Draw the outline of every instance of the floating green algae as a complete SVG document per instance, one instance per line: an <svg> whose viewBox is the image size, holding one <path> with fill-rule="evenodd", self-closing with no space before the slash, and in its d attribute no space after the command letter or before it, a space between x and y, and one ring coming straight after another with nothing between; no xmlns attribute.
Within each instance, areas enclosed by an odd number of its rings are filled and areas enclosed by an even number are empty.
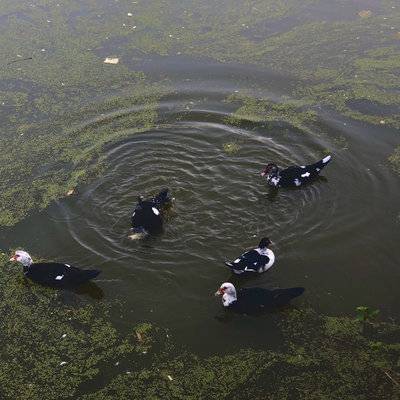
<svg viewBox="0 0 400 400"><path fill-rule="evenodd" d="M388 158L388 160L393 170L399 174L400 174L400 146L397 146L394 151Z"/></svg>
<svg viewBox="0 0 400 400"><path fill-rule="evenodd" d="M161 96L171 90L162 82L152 82L131 62L155 54L169 56L178 54L193 57L204 57L223 62L239 62L277 71L296 79L288 90L287 99L269 106L263 114L272 119L291 120L296 126L314 118L316 106L332 108L345 116L381 126L400 127L398 77L400 57L396 27L400 22L400 9L395 1L384 1L365 18L360 18L357 6L337 0L329 4L348 11L338 18L328 12L323 0L221 1L218 6L225 11L216 14L214 3L207 1L165 1L135 2L120 0L111 4L97 0L60 2L55 0L19 1L3 0L0 5L2 61L0 68L0 105L2 150L0 154L1 181L0 188L0 225L14 225L32 210L46 207L51 201L64 195L66 191L101 171L104 145L152 127L157 121L157 106ZM245 114L257 118L257 113L251 114L257 99L248 98L235 115ZM107 56L119 57L118 65L103 64ZM97 120L85 125L81 132L82 118L86 121Z"/></svg>
<svg viewBox="0 0 400 400"><path fill-rule="evenodd" d="M199 357L174 344L169 333L146 322L133 326L122 337L111 322L112 305L105 302L100 306L80 298L66 303L63 292L41 287L25 280L19 266L11 265L6 254L0 253L0 262L0 397L5 400L59 400L73 398L78 400L145 399L242 399L344 399L398 399L400 388L396 384L400 378L400 327L392 323L359 321L355 318L321 316L310 310L289 309L280 313L279 324L284 340L283 346L275 351L243 349L228 355L216 355L205 358ZM361 329L361 324L366 324L366 329Z"/></svg>
<svg viewBox="0 0 400 400"><path fill-rule="evenodd" d="M233 155L237 153L240 149L240 144L237 142L239 141L234 141L230 142L227 142L223 144L223 149L225 153L229 155Z"/></svg>

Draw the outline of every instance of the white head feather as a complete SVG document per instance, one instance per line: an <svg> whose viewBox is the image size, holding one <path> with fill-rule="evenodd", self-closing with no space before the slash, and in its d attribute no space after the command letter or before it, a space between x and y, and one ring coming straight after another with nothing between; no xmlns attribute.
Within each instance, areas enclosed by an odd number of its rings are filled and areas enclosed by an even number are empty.
<svg viewBox="0 0 400 400"><path fill-rule="evenodd" d="M26 252L22 250L17 250L14 255L10 260L11 261L15 261L19 262L23 265L27 267L31 265L33 262L33 261L30 255Z"/></svg>
<svg viewBox="0 0 400 400"><path fill-rule="evenodd" d="M226 283L223 283L215 294L216 296L218 295L222 295L222 301L224 306L227 307L232 303L237 300L236 290L233 284L228 282L224 282Z"/></svg>

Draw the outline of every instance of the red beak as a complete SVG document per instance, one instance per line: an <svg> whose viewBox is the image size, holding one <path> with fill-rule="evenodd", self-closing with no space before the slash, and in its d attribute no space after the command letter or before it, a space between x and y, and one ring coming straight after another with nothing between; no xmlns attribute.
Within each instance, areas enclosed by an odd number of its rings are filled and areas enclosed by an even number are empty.
<svg viewBox="0 0 400 400"><path fill-rule="evenodd" d="M265 170L264 169L263 172L262 170L260 174L263 178L266 174Z"/></svg>
<svg viewBox="0 0 400 400"><path fill-rule="evenodd" d="M17 259L16 255L15 255L11 257L9 261L17 261Z"/></svg>
<svg viewBox="0 0 400 400"><path fill-rule="evenodd" d="M219 288L217 292L216 291L215 296L223 295L224 294L224 290L221 288Z"/></svg>

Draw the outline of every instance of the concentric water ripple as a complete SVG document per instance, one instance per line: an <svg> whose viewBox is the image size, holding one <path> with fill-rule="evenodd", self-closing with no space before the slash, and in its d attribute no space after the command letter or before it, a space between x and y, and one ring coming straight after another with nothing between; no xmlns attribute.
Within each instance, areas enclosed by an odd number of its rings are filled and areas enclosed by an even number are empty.
<svg viewBox="0 0 400 400"><path fill-rule="evenodd" d="M203 103L194 101L189 110L177 99L169 98L161 106L161 121L158 127L147 132L135 134L107 148L104 155L106 166L104 173L89 184L78 189L78 195L59 202L48 210L45 229L36 230L45 216L38 216L14 232L20 244L21 236L35 230L35 243L44 245L35 250L31 237L29 246L33 252L83 266L95 266L104 270L98 282L107 297L121 297L133 316L126 323L145 320L169 327L182 334L182 340L187 342L193 329L206 335L213 329L215 347L227 341L226 329L213 318L222 310L212 295L221 282L230 279L239 287L253 285L268 287L302 285L307 289L302 301L325 311L353 310L355 305L372 303L380 296L389 299L389 309L394 300L388 294L388 280L380 277L396 274L396 265L391 250L396 244L390 240L376 240L385 236L385 229L398 211L390 199L396 194L392 175L380 164L374 151L366 151L368 139L361 128L342 124L334 119L326 119L324 128L317 132L306 132L279 121L268 125L244 122L239 126L231 126L226 121L230 111L216 101ZM138 195L150 196L167 186L176 200L173 209L167 214L164 232L157 236L135 241L129 240L130 217ZM323 172L322 177L311 184L297 189L275 190L269 188L259 172L267 162L273 161L282 166L311 163L323 157L329 150L333 155L333 160ZM261 237L266 235L272 239L277 260L273 269L266 274L243 280L232 277L222 262L256 245ZM263 341L262 331L274 329L269 318L258 321L257 328L245 321L237 323L229 335L232 346L241 341L240 335L251 334ZM113 115L136 111L132 109L101 116L83 123L74 129L87 129L90 124L112 124ZM240 146L236 153L226 154L224 144L232 142Z"/></svg>

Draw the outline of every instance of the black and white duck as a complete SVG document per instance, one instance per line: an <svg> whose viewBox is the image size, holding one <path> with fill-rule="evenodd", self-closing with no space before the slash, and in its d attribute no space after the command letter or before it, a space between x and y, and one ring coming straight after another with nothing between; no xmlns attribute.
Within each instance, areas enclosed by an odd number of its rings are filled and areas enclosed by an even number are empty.
<svg viewBox="0 0 400 400"><path fill-rule="evenodd" d="M26 251L18 250L9 260L22 263L24 275L31 280L37 283L55 288L66 289L70 289L75 288L97 277L101 271L93 269L81 269L68 264L49 262L51 263L34 263L30 255Z"/></svg>
<svg viewBox="0 0 400 400"><path fill-rule="evenodd" d="M250 314L264 311L268 311L288 304L291 300L301 295L306 290L302 287L298 287L282 289L275 289L271 290L257 287L239 289L238 293L232 283L224 282L215 294L217 296L222 296L222 303L225 308L243 314Z"/></svg>
<svg viewBox="0 0 400 400"><path fill-rule="evenodd" d="M316 178L324 167L331 161L331 154L321 160L313 164L302 166L289 166L288 168L284 169L279 168L276 164L272 163L267 164L263 171L261 172L261 176L266 177L268 184L274 187L298 187L310 182Z"/></svg>
<svg viewBox="0 0 400 400"><path fill-rule="evenodd" d="M271 268L275 261L275 256L273 252L267 247L272 243L269 238L262 238L257 248L251 250L244 253L233 261L224 263L236 274L259 273L264 272Z"/></svg>
<svg viewBox="0 0 400 400"><path fill-rule="evenodd" d="M163 225L163 217L162 215L164 207L170 203L171 199L168 194L169 190L164 188L158 195L145 201L142 196L138 196L138 202L133 212L131 219L132 230L133 234L129 236L132 239L139 238L148 234L152 234L161 232Z"/></svg>

